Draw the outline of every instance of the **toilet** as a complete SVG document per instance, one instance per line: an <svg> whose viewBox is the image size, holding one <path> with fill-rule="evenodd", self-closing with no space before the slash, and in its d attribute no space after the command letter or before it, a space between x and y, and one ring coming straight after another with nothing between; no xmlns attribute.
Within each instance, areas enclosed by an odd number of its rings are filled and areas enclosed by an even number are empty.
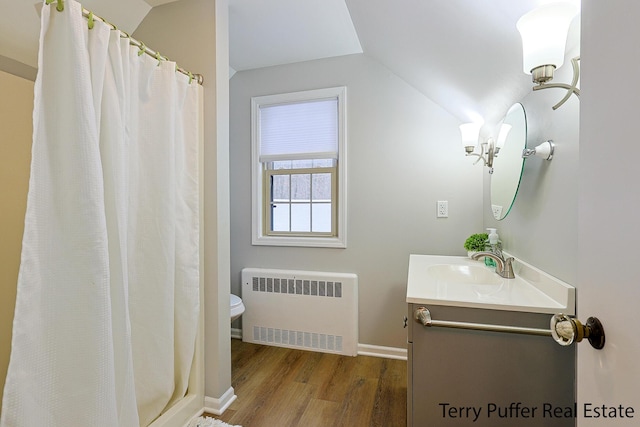
<svg viewBox="0 0 640 427"><path fill-rule="evenodd" d="M232 322L241 316L245 312L245 307L243 303L241 298L233 294L230 294L230 306L231 322Z"/></svg>

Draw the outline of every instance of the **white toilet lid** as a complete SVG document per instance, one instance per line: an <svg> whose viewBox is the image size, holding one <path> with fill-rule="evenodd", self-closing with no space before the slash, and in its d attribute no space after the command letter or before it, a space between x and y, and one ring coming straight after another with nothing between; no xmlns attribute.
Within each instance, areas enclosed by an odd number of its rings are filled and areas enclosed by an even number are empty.
<svg viewBox="0 0 640 427"><path fill-rule="evenodd" d="M230 306L233 307L238 306L242 304L242 302L241 298L233 294L230 294Z"/></svg>

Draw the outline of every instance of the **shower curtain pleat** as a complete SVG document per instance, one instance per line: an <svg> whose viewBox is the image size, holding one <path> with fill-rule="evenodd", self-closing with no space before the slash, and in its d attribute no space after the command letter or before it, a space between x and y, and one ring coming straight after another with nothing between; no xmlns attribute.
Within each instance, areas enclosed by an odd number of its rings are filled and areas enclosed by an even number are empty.
<svg viewBox="0 0 640 427"><path fill-rule="evenodd" d="M174 70L176 64L139 54L118 31L98 21L90 31L79 3L68 0L62 13L49 6L43 7L38 74L35 85L34 127L31 172L15 313L11 355L4 393L0 427L39 426L137 427L147 425L185 394L194 353L199 305L199 252L198 113L202 88Z"/></svg>
<svg viewBox="0 0 640 427"><path fill-rule="evenodd" d="M131 334L129 310L128 249L128 213L129 184L128 167L130 160L125 128L127 121L125 83L130 76L126 74L122 55L128 47L121 39L118 31L110 31L108 47L108 66L104 67L104 77L102 91L101 113L98 120L100 131L100 150L104 180L105 214L107 225L110 273L111 320L113 331L113 340L116 406L118 413L118 425L139 425L135 394L134 373L131 346Z"/></svg>
<svg viewBox="0 0 640 427"><path fill-rule="evenodd" d="M200 116L199 112L200 102L198 92L193 90L185 90L183 96L182 121L177 121L176 134L176 147L175 156L177 176L176 225L176 271L175 304L185 309L175 311L175 331L182 331L175 335L175 357L176 381L171 403L176 402L186 393L189 379L191 362L194 357L194 346L189 344L196 341L198 329L192 326L197 320L191 313L199 313L199 247L200 231L199 216L192 214L199 211L199 164L198 145L186 143L188 141L199 141L201 128L199 121Z"/></svg>

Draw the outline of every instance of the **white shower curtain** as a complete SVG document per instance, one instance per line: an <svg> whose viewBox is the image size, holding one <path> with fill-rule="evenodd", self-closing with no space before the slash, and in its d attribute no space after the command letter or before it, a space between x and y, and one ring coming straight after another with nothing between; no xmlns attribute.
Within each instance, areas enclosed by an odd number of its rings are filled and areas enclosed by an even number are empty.
<svg viewBox="0 0 640 427"><path fill-rule="evenodd" d="M145 426L185 394L194 353L199 305L199 207L198 156L202 87L175 70L176 64L142 55L116 30L98 20L90 30L79 3L67 0L63 12L56 11L55 4L43 7L38 74L35 85L34 128L31 172L10 361L3 398L0 427L30 426L87 427Z"/></svg>

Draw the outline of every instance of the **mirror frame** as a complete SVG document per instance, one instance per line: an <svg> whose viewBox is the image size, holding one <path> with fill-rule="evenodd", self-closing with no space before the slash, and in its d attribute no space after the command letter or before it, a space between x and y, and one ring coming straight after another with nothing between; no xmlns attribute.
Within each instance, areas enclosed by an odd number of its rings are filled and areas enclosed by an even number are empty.
<svg viewBox="0 0 640 427"><path fill-rule="evenodd" d="M494 159L494 171L491 176L490 199L492 216L497 220L503 220L511 211L518 192L524 168L525 160L522 156L522 150L526 148L527 134L527 123L526 112L522 103L515 103L509 109L503 122L512 126L503 146Z"/></svg>

